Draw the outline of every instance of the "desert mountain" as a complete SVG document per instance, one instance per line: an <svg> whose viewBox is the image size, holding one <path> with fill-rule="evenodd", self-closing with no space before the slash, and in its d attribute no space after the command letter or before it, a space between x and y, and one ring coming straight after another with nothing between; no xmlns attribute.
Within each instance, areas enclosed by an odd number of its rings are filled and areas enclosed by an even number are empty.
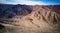
<svg viewBox="0 0 60 33"><path fill-rule="evenodd" d="M6 5L2 4L1 6L0 4L0 11L1 9L0 13L0 17L6 17L7 18L12 17L18 15L26 15L30 13L31 13L32 9L32 8L26 5L18 5L20 4L16 5Z"/></svg>
<svg viewBox="0 0 60 33"><path fill-rule="evenodd" d="M7 4L0 4L0 9L1 11L0 11L0 24L1 24L1 27L5 27L1 29L2 31L1 33L8 33L9 32L9 33L60 33L60 5L46 5L46 6L43 6L43 5L34 5L33 7L32 5L19 5L19 4L18 5L7 5ZM4 32L3 32L4 31Z"/></svg>

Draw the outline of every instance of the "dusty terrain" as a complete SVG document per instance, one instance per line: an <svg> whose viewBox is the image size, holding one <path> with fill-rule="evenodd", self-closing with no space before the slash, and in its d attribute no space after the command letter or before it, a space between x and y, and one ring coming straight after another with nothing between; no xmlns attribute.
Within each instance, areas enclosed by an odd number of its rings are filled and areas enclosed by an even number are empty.
<svg viewBox="0 0 60 33"><path fill-rule="evenodd" d="M32 5L0 5L0 33L60 33L60 5L50 5L46 6L38 5L30 6Z"/></svg>

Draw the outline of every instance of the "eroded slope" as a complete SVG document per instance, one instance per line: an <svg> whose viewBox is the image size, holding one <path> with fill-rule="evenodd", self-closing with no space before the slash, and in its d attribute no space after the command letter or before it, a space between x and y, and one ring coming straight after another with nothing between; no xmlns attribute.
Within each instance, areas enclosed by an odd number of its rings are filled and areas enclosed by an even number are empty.
<svg viewBox="0 0 60 33"><path fill-rule="evenodd" d="M13 18L0 18L0 23L1 25L6 26L2 29L4 32L1 33L8 33L9 32L9 33L60 33L60 14L58 12L60 12L60 10L57 9L60 9L60 8L56 7L56 6L39 6L39 5L36 5L36 6L30 6L28 8L26 6L20 6L19 4L18 7L16 6L15 7L17 7L17 8L20 11L22 10L22 12L17 12L17 13L21 13L22 15L19 14L17 15L17 14L15 16L13 16ZM26 11L31 13L27 13L27 14L25 14L26 12L23 13L23 11ZM20 7L22 7L21 10L20 10ZM31 7L31 10L30 10L30 7ZM55 9L54 7L56 7ZM12 11L9 11L12 12ZM3 14L6 15L6 14ZM13 8L15 10L15 9ZM60 6L59 7L60 7ZM26 7L26 8L25 7ZM29 10L30 10L30 11ZM57 10L57 11L56 11ZM31 11L31 12L30 11ZM9 14L9 13L8 13ZM13 14L13 13L12 14ZM7 15L8 16L8 15ZM22 16L23 15L23 16Z"/></svg>

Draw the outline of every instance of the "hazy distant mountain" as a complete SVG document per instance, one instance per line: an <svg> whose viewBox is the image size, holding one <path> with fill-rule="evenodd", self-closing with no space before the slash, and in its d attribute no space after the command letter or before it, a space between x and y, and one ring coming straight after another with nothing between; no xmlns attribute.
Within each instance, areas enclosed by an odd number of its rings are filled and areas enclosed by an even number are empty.
<svg viewBox="0 0 60 33"><path fill-rule="evenodd" d="M5 27L0 30L2 30L1 33L56 33L60 33L60 5L45 5L47 6L39 5L18 5L20 4L16 5L13 5L9 4L11 5L4 4L0 4L0 23L2 28L3 26ZM4 31L5 32L3 32L3 31Z"/></svg>

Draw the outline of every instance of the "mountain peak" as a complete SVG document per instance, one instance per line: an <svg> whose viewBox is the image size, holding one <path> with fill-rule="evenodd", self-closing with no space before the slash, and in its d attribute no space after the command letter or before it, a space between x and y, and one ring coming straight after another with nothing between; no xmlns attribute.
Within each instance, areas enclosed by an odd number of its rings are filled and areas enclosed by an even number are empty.
<svg viewBox="0 0 60 33"><path fill-rule="evenodd" d="M7 32L7 33L9 32L9 33L60 33L60 5L48 5L48 6L43 6L43 5L34 5L33 7L32 5L20 5L19 3L18 5L5 5L5 4L4 5L0 5L0 9L1 11L0 11L0 23L2 26L6 26L4 28L2 28L3 29L3 31L1 29L2 33L6 33ZM0 26L0 27L2 27ZM4 32L3 32L4 31ZM8 31L8 32L7 32Z"/></svg>

